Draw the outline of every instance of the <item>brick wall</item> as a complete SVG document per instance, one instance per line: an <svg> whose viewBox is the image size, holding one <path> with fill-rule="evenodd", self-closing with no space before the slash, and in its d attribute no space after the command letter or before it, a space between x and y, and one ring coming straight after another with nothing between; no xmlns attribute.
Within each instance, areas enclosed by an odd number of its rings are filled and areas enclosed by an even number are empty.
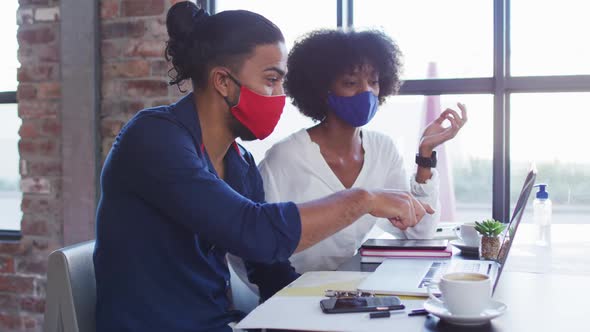
<svg viewBox="0 0 590 332"><path fill-rule="evenodd" d="M62 245L60 188L61 178L60 139L61 128L59 119L60 99L59 26L59 0L19 0L20 8L15 15L19 26L17 38L19 45L18 58L22 66L18 71L18 111L23 123L19 132L21 138L19 143L21 180L23 220L21 224L23 237L21 241L12 243L6 242L0 243L0 331L40 331L45 304L46 264L48 253Z"/></svg>
<svg viewBox="0 0 590 332"><path fill-rule="evenodd" d="M0 331L41 331L45 305L47 257L50 252L64 245L63 205L61 188L63 167L60 137L62 128L60 120L61 100L60 73L60 17L59 0L19 0L20 7L17 13L19 50L17 54L22 67L18 70L18 110L23 122L19 132L21 139L19 143L21 180L23 218L21 223L23 238L18 242L0 242ZM123 124L141 108L165 104L177 99L180 94L176 88L167 86L168 65L163 58L164 43L166 39L165 14L168 8L179 0L101 0L100 4L101 64L102 73L100 127L102 157L106 156L114 138Z"/></svg>
<svg viewBox="0 0 590 332"><path fill-rule="evenodd" d="M165 24L165 14L170 6L179 0L101 0L101 43L102 65L102 103L100 120L103 161L110 148L114 139L124 123L138 111L144 108L158 105L167 104L175 100L181 95L176 87L168 87L168 65L164 58L164 51L167 34Z"/></svg>

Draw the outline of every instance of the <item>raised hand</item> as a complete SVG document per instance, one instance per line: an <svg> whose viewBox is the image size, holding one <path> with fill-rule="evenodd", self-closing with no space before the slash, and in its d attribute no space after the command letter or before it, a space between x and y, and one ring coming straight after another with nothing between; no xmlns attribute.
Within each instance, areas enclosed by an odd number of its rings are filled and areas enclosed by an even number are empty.
<svg viewBox="0 0 590 332"><path fill-rule="evenodd" d="M464 104L456 103L461 112L461 117L454 109L448 108L442 112L440 116L426 127L423 133L420 143L419 151L421 156L430 156L435 147L455 137L457 134L467 121L467 110ZM446 119L451 125L447 127L442 126Z"/></svg>

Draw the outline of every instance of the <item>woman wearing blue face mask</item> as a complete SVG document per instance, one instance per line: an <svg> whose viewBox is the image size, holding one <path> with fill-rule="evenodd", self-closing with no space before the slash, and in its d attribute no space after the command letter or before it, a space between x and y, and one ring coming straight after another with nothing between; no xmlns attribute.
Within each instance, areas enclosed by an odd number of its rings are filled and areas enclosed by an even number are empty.
<svg viewBox="0 0 590 332"><path fill-rule="evenodd" d="M439 183L435 165L434 148L454 137L467 120L465 106L458 104L461 114L449 108L426 128L422 136L417 157L418 166L411 176L405 171L403 159L391 138L383 134L362 129L374 116L386 97L396 94L400 86L401 54L399 48L389 37L378 31L364 31L320 30L311 33L296 43L289 55L285 85L286 92L300 112L318 122L314 127L300 130L273 146L258 166L263 178L266 200L271 202L288 200L300 202L318 198L348 188L387 188L410 192L439 211L438 192ZM416 226L408 228L394 220L378 219L371 216L365 216L349 226L309 248L291 256L290 260L297 273L318 270L333 270L352 257L369 233L375 235L384 230L403 238L432 238L440 215L436 212L432 215L425 215ZM269 266L265 275L262 268L250 274L250 280L258 282L282 274L275 266ZM446 119L451 125L442 126Z"/></svg>
<svg viewBox="0 0 590 332"><path fill-rule="evenodd" d="M436 121L427 126L421 138L417 160L419 164L411 176L405 171L403 159L391 138L383 134L362 129L373 118L386 97L396 94L400 85L401 53L394 41L380 31L365 31L319 30L306 36L295 45L289 56L285 87L288 95L303 114L319 122L316 126L297 132L272 148L259 166L264 179L267 200L272 201L288 199L300 201L351 187L400 189L409 192L439 210L438 193L439 184L435 166L434 148L454 137L467 120L465 106L458 104L459 112L449 109L445 110ZM365 217L341 231L306 250L292 256L290 260L299 273L314 270L334 270L354 254L376 223L377 218ZM432 238L440 213L424 217L416 226L409 228L400 227L395 221L379 220L378 227L403 238ZM446 119L450 124L449 128L442 124Z"/></svg>

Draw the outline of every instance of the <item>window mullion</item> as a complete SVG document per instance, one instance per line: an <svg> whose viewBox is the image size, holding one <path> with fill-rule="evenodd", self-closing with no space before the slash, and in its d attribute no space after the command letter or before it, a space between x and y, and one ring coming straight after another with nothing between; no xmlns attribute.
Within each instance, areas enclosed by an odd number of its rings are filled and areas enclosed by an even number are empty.
<svg viewBox="0 0 590 332"><path fill-rule="evenodd" d="M346 10L347 14L347 27L353 27L354 25L354 0L347 0L347 6Z"/></svg>
<svg viewBox="0 0 590 332"><path fill-rule="evenodd" d="M450 79L438 79L410 80L404 81L399 92L400 95L433 95L456 94L490 94L494 93L494 80L490 77L486 77L482 78L472 78Z"/></svg>
<svg viewBox="0 0 590 332"><path fill-rule="evenodd" d="M512 93L516 92L521 93L550 92L548 93L565 92L590 92L590 75L572 75L568 76L533 76L511 77L507 79L505 87L507 92Z"/></svg>
<svg viewBox="0 0 590 332"><path fill-rule="evenodd" d="M509 0L494 0L494 80L495 84L494 93L494 114L493 118L494 134L493 165L493 191L492 195L493 201L493 218L507 222L509 221L510 192L509 149L509 130L508 132L509 118L508 107L509 101L506 95L507 55L507 37L509 24L507 12L509 4Z"/></svg>
<svg viewBox="0 0 590 332"><path fill-rule="evenodd" d="M0 104L13 104L17 103L17 98L16 91L2 91L4 92L0 92Z"/></svg>
<svg viewBox="0 0 590 332"><path fill-rule="evenodd" d="M197 0L197 4L201 6L201 8L205 9L207 11L212 15L216 13L216 0Z"/></svg>

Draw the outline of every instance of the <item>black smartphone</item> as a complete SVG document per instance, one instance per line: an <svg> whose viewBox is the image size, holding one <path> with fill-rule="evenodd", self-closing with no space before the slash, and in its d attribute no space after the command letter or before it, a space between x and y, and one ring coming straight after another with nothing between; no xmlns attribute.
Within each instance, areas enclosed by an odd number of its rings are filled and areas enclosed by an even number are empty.
<svg viewBox="0 0 590 332"><path fill-rule="evenodd" d="M345 297L324 299L320 301L320 307L324 313L340 313L363 312L385 311L396 310L403 310L405 307L397 296L385 296L383 297Z"/></svg>

